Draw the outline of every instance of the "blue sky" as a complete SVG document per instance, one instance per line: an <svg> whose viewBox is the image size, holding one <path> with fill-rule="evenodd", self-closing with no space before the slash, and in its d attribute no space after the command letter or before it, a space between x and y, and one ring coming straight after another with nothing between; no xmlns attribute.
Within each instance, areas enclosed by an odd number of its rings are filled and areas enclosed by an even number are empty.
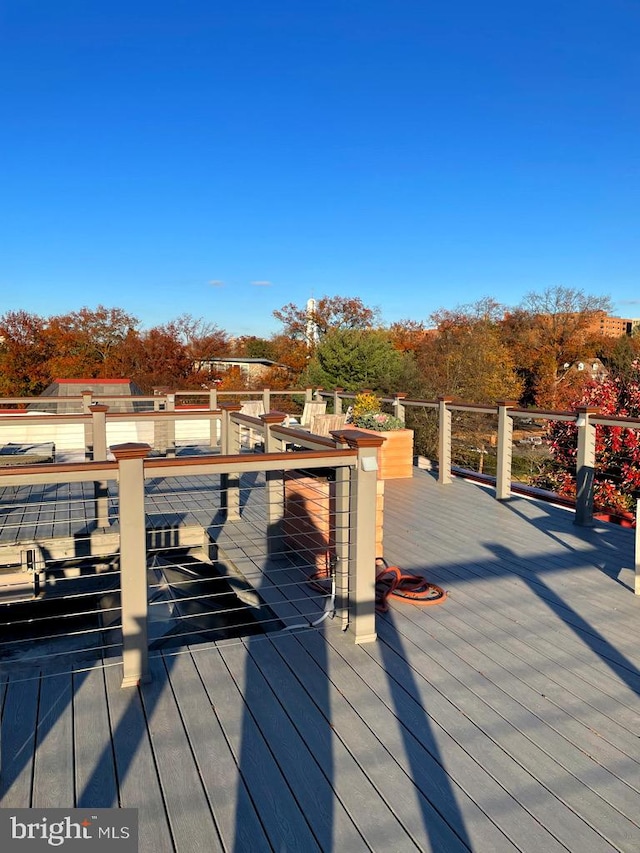
<svg viewBox="0 0 640 853"><path fill-rule="evenodd" d="M611 297L617 314L640 317L640 3L635 0L265 0L55 0L0 0L0 313L21 308L44 316L102 304L130 311L148 327L189 312L233 333L267 335L280 329L271 312L291 301L302 305L310 295L359 296L389 323L406 317L426 321L432 311L490 296L515 306L527 291L561 285Z"/></svg>

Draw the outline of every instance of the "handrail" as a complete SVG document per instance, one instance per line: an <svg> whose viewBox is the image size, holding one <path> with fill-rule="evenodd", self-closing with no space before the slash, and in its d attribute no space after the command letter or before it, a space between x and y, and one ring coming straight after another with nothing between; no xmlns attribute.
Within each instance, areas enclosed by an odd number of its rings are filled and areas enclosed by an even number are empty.
<svg viewBox="0 0 640 853"><path fill-rule="evenodd" d="M272 391L266 388L259 391L180 391L151 399L167 401L167 409L141 412L110 412L106 406L90 405L84 413L58 414L20 412L20 418L0 411L0 442L3 429L20 430L31 426L31 435L41 435L37 430L50 425L76 425L84 430L85 453L100 462L101 448L108 448L104 430L109 430L112 440L119 424L139 424L140 435L151 426L155 444L158 435L158 451L172 454L179 442L185 443L185 431L176 443L176 432L180 424L208 423L204 443L211 453L234 453L242 448L240 429L250 429L250 446L261 440L266 449L267 439L281 443L278 449L285 449L288 445L300 449L327 451L339 445L339 439L316 436L283 423L267 408L268 415L257 417L241 414L239 404L223 403L216 409L218 395L237 398L262 395L263 401L268 402L271 394L304 394L306 401L315 398L332 400L335 412L342 411L342 402L354 399L358 392L335 389L280 389ZM503 500L511 494L512 434L514 424L524 419L575 424L577 434L576 475L577 484L576 523L592 524L596 460L595 445L596 429L600 427L640 430L640 419L604 414L593 408L575 411L523 408L512 402L502 402L490 405L444 398L436 400L414 399L398 393L392 397L386 396L381 399L393 407L396 415L403 421L408 410L438 411L438 479L441 484L451 483L452 463L451 453L452 413L469 413L496 417L498 422L496 498ZM209 407L196 410L175 410L175 397L181 393L209 397ZM37 468L22 468L22 473L29 471L41 482L47 482L49 476ZM31 403L42 398L18 398ZM0 400L0 406L18 397ZM89 397L86 393L81 397L85 406ZM137 398L117 397L119 402ZM188 427L188 436L193 435L193 427Z"/></svg>
<svg viewBox="0 0 640 853"><path fill-rule="evenodd" d="M61 397L14 397L0 398L0 424L16 424L15 411L20 411L20 420L26 423L32 418L42 425L52 419L56 423L80 423L91 414L84 412L59 414L39 411L4 409L3 406L38 404L52 405L83 401L84 397L78 394ZM108 420L183 419L196 420L206 414L219 414L220 410L204 406L197 410L153 410L138 412L107 411ZM164 403L170 397L185 396L211 398L211 392L196 390L177 390L171 394L118 396L112 395L92 395L91 400L97 402L113 401L117 403L142 402ZM569 422L577 419L576 411L523 408L515 405L510 408L510 416L516 418L527 418ZM265 392L279 396L311 396L310 389L272 389L250 390L216 390L215 397L255 397L264 396ZM492 414L498 414L498 405L447 399L447 407L453 410ZM592 418L596 423L607 426L640 429L640 418L593 414ZM401 397L402 407L437 409L440 401L418 398ZM358 392L318 390L314 393L327 400L336 396L341 400L354 400ZM393 404L399 398L384 396L380 399L386 404Z"/></svg>

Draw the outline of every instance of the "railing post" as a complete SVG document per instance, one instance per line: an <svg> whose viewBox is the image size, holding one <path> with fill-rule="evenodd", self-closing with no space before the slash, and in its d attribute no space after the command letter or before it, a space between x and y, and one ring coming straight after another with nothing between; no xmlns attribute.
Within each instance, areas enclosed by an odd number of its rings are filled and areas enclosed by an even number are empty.
<svg viewBox="0 0 640 853"><path fill-rule="evenodd" d="M84 421L85 460L91 460L92 455L93 437L93 419ZM82 398L82 409L84 414L90 414L91 410L92 394L92 390L84 390L81 392Z"/></svg>
<svg viewBox="0 0 640 853"><path fill-rule="evenodd" d="M342 399L340 393L344 390L341 386L334 389L333 396L333 408L334 414L342 414Z"/></svg>
<svg viewBox="0 0 640 853"><path fill-rule="evenodd" d="M84 389L86 390L81 391L82 401L82 411L85 413L89 413L91 409L93 392L88 389Z"/></svg>
<svg viewBox="0 0 640 853"><path fill-rule="evenodd" d="M122 687L133 686L149 680L148 659L148 638L147 619L148 605L144 492L144 459L150 451L149 444L127 443L111 447L119 466L118 479L120 535L120 571L123 653L123 676Z"/></svg>
<svg viewBox="0 0 640 853"><path fill-rule="evenodd" d="M394 415L406 425L406 411L404 406L402 402L406 397L406 393L396 393L394 396L393 404Z"/></svg>
<svg viewBox="0 0 640 853"><path fill-rule="evenodd" d="M269 413L271 408L270 395L270 388L264 388L262 396L263 400L263 407L265 413Z"/></svg>
<svg viewBox="0 0 640 853"><path fill-rule="evenodd" d="M166 453L166 420L154 420L153 425L153 446L154 450L162 453ZM165 409L166 405L164 396L158 397L153 402L153 412L159 412Z"/></svg>
<svg viewBox="0 0 640 853"><path fill-rule="evenodd" d="M266 481L267 509L269 547L269 553L273 554L282 550L281 542L282 532L282 520L284 516L284 470L266 471L265 477ZM274 411L259 416L264 426L264 453L271 453L282 452L282 441L271 434L271 425L282 424L286 417L286 413Z"/></svg>
<svg viewBox="0 0 640 853"><path fill-rule="evenodd" d="M221 439L221 428L220 424L221 420L218 411L211 411L209 417L209 447L214 448L219 447Z"/></svg>
<svg viewBox="0 0 640 853"><path fill-rule="evenodd" d="M578 430L576 466L576 501L575 524L582 526L591 526L593 522L593 510L594 488L596 427L590 420L590 415L600 412L598 408L590 407L578 407L576 425Z"/></svg>
<svg viewBox="0 0 640 853"><path fill-rule="evenodd" d="M176 426L174 417L168 417L166 420L166 456L175 456L176 452L175 436L176 430ZM166 393L166 411L171 412L175 412L175 393Z"/></svg>
<svg viewBox="0 0 640 853"><path fill-rule="evenodd" d="M514 401L498 401L498 437L496 483L496 500L507 500L511 494L511 485L513 442L513 418L508 414L508 409L517 406Z"/></svg>
<svg viewBox="0 0 640 853"><path fill-rule="evenodd" d="M241 410L241 405L236 403L221 403L222 417L221 446L221 455L237 455L240 451L240 426L232 422L231 415ZM227 520L240 520L240 496L239 492L240 482L240 475L236 473L221 474L221 508L225 512Z"/></svg>
<svg viewBox="0 0 640 853"><path fill-rule="evenodd" d="M93 440L93 461L106 461L107 457L106 422L106 413L109 409L108 405L95 403L91 405ZM108 513L108 481L94 481L95 509L96 524L98 528L105 528L109 526Z"/></svg>
<svg viewBox="0 0 640 853"><path fill-rule="evenodd" d="M218 409L217 396L217 389L214 385L214 387L209 389L209 409L213 411Z"/></svg>
<svg viewBox="0 0 640 853"><path fill-rule="evenodd" d="M635 556L636 567L635 590L636 595L640 595L640 500L636 500L636 541L635 543L636 547Z"/></svg>
<svg viewBox="0 0 640 853"><path fill-rule="evenodd" d="M306 388L305 391L305 402L312 402L313 398L313 389L311 388Z"/></svg>
<svg viewBox="0 0 640 853"><path fill-rule="evenodd" d="M351 471L347 466L342 466L336 469L335 490L335 550L336 562L335 569L336 597L336 611L342 631L347 630L349 623L349 554L350 532L350 489ZM344 447L349 446L341 438L341 431L331 431L332 436L338 444ZM338 388L338 393L344 389ZM341 408L341 398L338 398Z"/></svg>
<svg viewBox="0 0 640 853"><path fill-rule="evenodd" d="M439 406L439 448L438 471L438 482L441 484L452 484L451 463L451 446L452 418L451 411L447 408L447 404L452 402L452 398L443 396L438 398Z"/></svg>
<svg viewBox="0 0 640 853"><path fill-rule="evenodd" d="M355 643L360 644L375 641L377 637L375 624L376 562L376 525L378 449L385 440L381 437L351 429L332 431L333 437L358 451L358 464L351 472L351 491L349 505L349 514L351 533L349 552L350 578L350 596L351 608L354 615Z"/></svg>
<svg viewBox="0 0 640 853"><path fill-rule="evenodd" d="M349 467L343 466L336 469L335 492L335 549L336 563L335 567L336 597L336 611L340 620L342 631L347 629L349 622L349 537L350 527L349 523L350 515L350 479L351 473Z"/></svg>

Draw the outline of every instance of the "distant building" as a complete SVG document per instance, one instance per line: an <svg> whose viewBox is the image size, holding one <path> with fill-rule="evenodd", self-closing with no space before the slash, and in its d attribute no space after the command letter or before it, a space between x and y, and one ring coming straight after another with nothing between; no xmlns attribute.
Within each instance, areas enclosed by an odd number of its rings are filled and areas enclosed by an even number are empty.
<svg viewBox="0 0 640 853"><path fill-rule="evenodd" d="M564 364L565 373L569 373L574 372L586 374L591 380L602 382L606 377L608 372L602 361L598 358L594 357L586 358L585 356L584 360Z"/></svg>
<svg viewBox="0 0 640 853"><path fill-rule="evenodd" d="M225 357L215 357L208 359L202 359L194 361L194 369L199 372L213 373L218 372L223 372L232 368L238 368L247 379L254 380L259 379L268 373L269 370L275 367L288 370L288 366L269 359L263 358Z"/></svg>
<svg viewBox="0 0 640 853"><path fill-rule="evenodd" d="M623 335L631 335L635 328L640 327L640 318L627 318L615 317L608 315L604 312L601 312L589 327L589 332L600 334L607 337L619 337Z"/></svg>

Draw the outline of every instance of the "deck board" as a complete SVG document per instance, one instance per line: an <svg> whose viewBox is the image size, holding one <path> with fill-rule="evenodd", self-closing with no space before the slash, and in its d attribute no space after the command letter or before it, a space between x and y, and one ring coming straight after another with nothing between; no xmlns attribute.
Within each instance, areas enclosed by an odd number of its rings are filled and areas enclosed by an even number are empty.
<svg viewBox="0 0 640 853"><path fill-rule="evenodd" d="M217 650L209 654L196 654L195 661L211 700L214 704L227 740L258 811L267 836L274 849L314 851L320 849L305 816L299 809L292 791L289 787L268 744L264 739L252 715L248 711L241 690L244 684L233 679L220 654Z"/></svg>
<svg viewBox="0 0 640 853"><path fill-rule="evenodd" d="M221 648L221 655L232 677L241 688L251 714L265 741L270 744L279 743L277 759L278 766L292 791L298 808L305 816L321 850L334 849L354 851L365 849L362 838L339 800L334 798L330 774L325 775L316 760L314 752L309 749L305 741L307 726L301 735L286 712L289 701L287 694L282 692L279 698L275 695L254 659L246 654L246 649L237 644L224 644ZM296 718L295 708L289 712Z"/></svg>
<svg viewBox="0 0 640 853"><path fill-rule="evenodd" d="M616 712L619 704L583 688L583 682L568 669L563 667L558 677L555 668L541 671L539 659L524 642L516 639L498 640L487 635L486 629L468 608L463 610L457 608L457 602L451 601L444 621L440 612L431 614L432 620L429 630L442 638L449 648L461 647L466 659L484 672L495 663L514 677L513 690L521 692L520 681L528 692L522 696L526 707L533 708L540 697L553 704L554 724L574 732L575 743L589 745L590 751L599 749L604 741L614 746L637 763L640 758L637 751L637 733L638 719L636 714ZM486 637L486 642L481 652L469 644L477 641L477 632ZM579 723L581 728L575 729L575 723Z"/></svg>
<svg viewBox="0 0 640 853"><path fill-rule="evenodd" d="M73 725L72 704L73 690L71 673L62 673L47 676L42 680L40 693L36 737L36 744L32 806L39 808L59 807L74 800Z"/></svg>
<svg viewBox="0 0 640 853"><path fill-rule="evenodd" d="M102 748L104 744L109 743L111 736L106 697L105 674L101 667L74 672L73 721L75 761L75 778L76 800L78 807L110 808L118 806L118 789L113 752Z"/></svg>
<svg viewBox="0 0 640 853"><path fill-rule="evenodd" d="M217 829L226 850L248 851L267 848L265 833L243 779L239 776L237 764L234 759L217 716L215 708L206 691L192 655L178 654L172 657L169 675L179 709L206 793L216 821ZM205 649L194 650L194 655L206 654Z"/></svg>
<svg viewBox="0 0 640 853"><path fill-rule="evenodd" d="M415 820L416 814L410 809L404 785L401 792L394 791L387 777L383 781L386 786L384 798L380 796L380 788L376 786L375 776L390 768L379 760L384 757L382 747L369 737L365 726L355 710L351 707L342 693L329 684L323 668L314 667L307 646L320 636L312 631L298 637L284 635L276 640L271 640L292 669L324 718L322 725L330 727L333 745L330 754L339 754L351 775L350 783L358 793L359 809L351 816L358 821L360 830L373 850L415 850L415 845L410 836L397 831L397 819L389 799L395 800L395 794L402 798L399 809L409 815L411 825ZM338 740L347 754L337 747ZM392 772L397 775L397 770L393 767Z"/></svg>
<svg viewBox="0 0 640 853"><path fill-rule="evenodd" d="M502 851L519 849L516 843L523 832L532 844L537 838L542 849L548 838L523 810L480 765L470 762L467 753L454 742L446 732L431 720L425 710L399 683L388 677L385 662L388 652L383 652L381 644L361 649L342 643L337 650L352 667L352 678L365 684L377 698L360 703L367 723L375 734L382 739L410 778L447 819L451 826L476 849ZM473 800L468 790L482 793ZM499 815L495 820L491 815L492 811ZM488 812L486 802L491 804Z"/></svg>
<svg viewBox="0 0 640 853"><path fill-rule="evenodd" d="M165 668L165 662L160 656L152 656L150 662L151 682L142 686L141 691L147 723L154 751L156 765L170 824L178 853L187 853L191 851L206 850L214 853L223 849L220 842L209 804L202 786L197 767L193 760L189 741L182 722Z"/></svg>
<svg viewBox="0 0 640 853"><path fill-rule="evenodd" d="M8 807L30 807L32 803L32 786L38 701L40 689L40 680L36 677L29 679L20 679L10 680L7 684L4 699L2 718L2 765L0 775L0 805Z"/></svg>
<svg viewBox="0 0 640 853"><path fill-rule="evenodd" d="M103 743L103 749L113 748L119 784L120 806L138 808L140 850L150 853L175 853L175 847L169 825L155 763L150 735L146 722L139 690L135 688L120 689L122 674L120 667L110 666L105 669L109 715L111 723L111 742Z"/></svg>
<svg viewBox="0 0 640 853"><path fill-rule="evenodd" d="M626 758L616 750L603 744L599 749L595 737L590 738L588 729L580 727L584 744L573 743L563 737L546 722L545 716L556 716L546 699L533 691L518 690L516 683L496 667L492 668L483 651L475 653L475 666L467 664L463 658L453 653L444 640L440 642L430 630L428 636L429 655L443 670L436 674L448 680L448 673L455 672L456 680L463 686L454 689L448 683L444 691L463 712L486 720L486 729L496 744L541 782L545 780L552 794L577 813L596 815L598 827L611 842L621 844L629 833L637 832L638 827L623 816L631 812L639 794L620 781L607 767L617 767ZM403 624L403 635L425 648L423 632L408 630ZM564 843L580 829L565 815L562 819L571 835L563 839ZM594 840L589 833L583 840L589 849L596 849ZM529 703L525 705L509 696L510 691ZM629 767L628 772L632 775L638 768ZM574 778L567 785L569 774Z"/></svg>
<svg viewBox="0 0 640 853"><path fill-rule="evenodd" d="M413 479L385 483L385 557L406 570L421 571L450 592L443 605L424 607L395 603L378 621L378 643L357 647L338 619L323 621L321 629L279 632L152 654L153 682L121 690L121 667L89 663L81 669L38 677L2 668L2 806L116 804L139 809L141 853L190 853L194 851L422 851L626 853L640 850L640 649L636 641L639 602L629 587L633 558L633 532L599 524L588 530L576 528L571 513L519 497L498 503L487 488L458 480L440 487L429 473L415 470ZM264 489L243 493L244 519L216 530L219 544L247 573L264 598L285 621L302 623L321 613L325 599L306 584L304 566L265 552ZM151 511L163 525L213 523L218 505L188 478L153 481ZM79 534L92 496L90 486L73 491L74 501L52 522L48 506L40 518L57 533L60 523ZM22 498L8 515L12 533L31 524Z"/></svg>
<svg viewBox="0 0 640 853"><path fill-rule="evenodd" d="M366 686L344 659L316 635L310 634L298 640L305 649L331 680L341 697L332 707L332 725L342 739L346 741L354 757L376 789L380 798L385 801L401 822L416 845L421 849L457 851L467 849L465 832L456 807L449 808L454 797L449 798L447 787L441 788L437 810L423 792L413 775L405 771L411 765L404 742L393 736L398 730L398 721L388 716L384 726L375 733L362 717L371 715L380 705L377 695L371 696Z"/></svg>

